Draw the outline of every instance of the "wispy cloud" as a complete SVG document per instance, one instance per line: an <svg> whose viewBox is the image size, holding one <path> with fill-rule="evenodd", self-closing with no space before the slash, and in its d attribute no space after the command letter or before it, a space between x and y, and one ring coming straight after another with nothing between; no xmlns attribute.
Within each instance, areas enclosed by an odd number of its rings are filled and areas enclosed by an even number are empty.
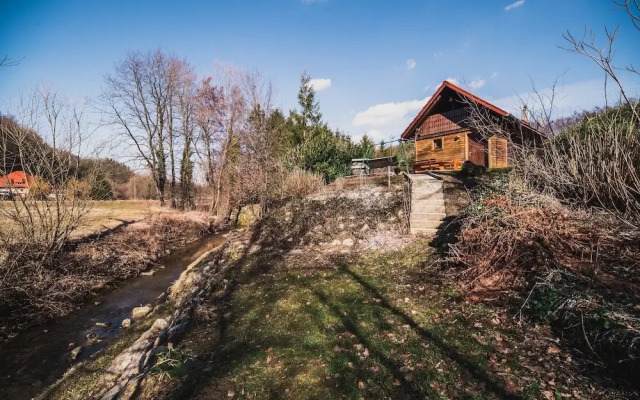
<svg viewBox="0 0 640 400"><path fill-rule="evenodd" d="M415 60L413 59L408 59L406 62L406 66L408 70L413 70L416 66L417 64Z"/></svg>
<svg viewBox="0 0 640 400"><path fill-rule="evenodd" d="M352 123L355 126L373 126L377 127L392 124L402 120L404 118L411 113L421 109L428 100L428 98L420 100L413 100L401 102L391 102L374 105L356 114Z"/></svg>
<svg viewBox="0 0 640 400"><path fill-rule="evenodd" d="M309 81L309 85L317 92L327 89L331 86L331 79L327 78L314 78Z"/></svg>
<svg viewBox="0 0 640 400"><path fill-rule="evenodd" d="M476 79L474 80L473 80L468 84L469 88L474 89L478 89L483 87L484 85L485 87L486 81L483 79Z"/></svg>
<svg viewBox="0 0 640 400"><path fill-rule="evenodd" d="M444 56L444 55L443 51L438 51L433 54L434 59L435 58L439 58L443 56Z"/></svg>
<svg viewBox="0 0 640 400"><path fill-rule="evenodd" d="M498 72L493 72L491 76L491 79L493 79L497 77L498 76Z"/></svg>
<svg viewBox="0 0 640 400"><path fill-rule="evenodd" d="M327 1L325 0L302 0L300 1L304 4L306 4L321 3Z"/></svg>
<svg viewBox="0 0 640 400"><path fill-rule="evenodd" d="M510 11L514 9L522 6L525 2L525 0L519 0L515 2L510 4L505 7L505 11Z"/></svg>

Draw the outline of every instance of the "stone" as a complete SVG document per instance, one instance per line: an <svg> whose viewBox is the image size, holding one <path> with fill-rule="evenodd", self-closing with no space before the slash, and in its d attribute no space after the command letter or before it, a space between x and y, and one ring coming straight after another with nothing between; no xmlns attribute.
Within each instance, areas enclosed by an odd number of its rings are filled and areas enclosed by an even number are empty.
<svg viewBox="0 0 640 400"><path fill-rule="evenodd" d="M80 353L81 353L83 349L82 346L77 346L79 347L76 347L71 351L70 356L69 355L71 361L75 361L78 357Z"/></svg>
<svg viewBox="0 0 640 400"><path fill-rule="evenodd" d="M112 325L111 322L97 322L95 325L99 327L109 328Z"/></svg>
<svg viewBox="0 0 640 400"><path fill-rule="evenodd" d="M131 318L136 319L142 318L149 314L151 311L151 307L149 306L143 306L141 307L135 307L132 311Z"/></svg>
<svg viewBox="0 0 640 400"><path fill-rule="evenodd" d="M131 325L131 319L127 318L121 322L121 327L124 328L129 328Z"/></svg>
<svg viewBox="0 0 640 400"><path fill-rule="evenodd" d="M350 238L349 238L342 240L342 245L347 246L353 246L354 244L354 240Z"/></svg>
<svg viewBox="0 0 640 400"><path fill-rule="evenodd" d="M336 239L334 240L333 240L331 244L335 246L341 245L342 242L340 240Z"/></svg>
<svg viewBox="0 0 640 400"><path fill-rule="evenodd" d="M140 275L143 276L152 276L156 273L155 272L154 270L150 270L152 271L141 272Z"/></svg>

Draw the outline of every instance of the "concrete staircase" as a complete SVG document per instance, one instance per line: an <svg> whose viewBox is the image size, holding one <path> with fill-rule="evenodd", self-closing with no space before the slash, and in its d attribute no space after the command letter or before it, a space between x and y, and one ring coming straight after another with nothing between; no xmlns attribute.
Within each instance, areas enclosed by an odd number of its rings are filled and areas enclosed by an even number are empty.
<svg viewBox="0 0 640 400"><path fill-rule="evenodd" d="M428 173L426 174L409 174L410 193L411 199L410 205L411 205L409 224L411 234L421 233L435 235L443 220L446 216L443 189L443 181L437 177Z"/></svg>

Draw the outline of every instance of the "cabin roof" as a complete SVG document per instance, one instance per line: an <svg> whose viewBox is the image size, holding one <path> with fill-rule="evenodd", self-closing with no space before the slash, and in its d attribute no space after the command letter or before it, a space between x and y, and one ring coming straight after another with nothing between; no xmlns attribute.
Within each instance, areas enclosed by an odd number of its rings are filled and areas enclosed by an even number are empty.
<svg viewBox="0 0 640 400"><path fill-rule="evenodd" d="M402 134L401 138L406 139L410 138L412 133L429 114L432 109L438 102L442 100L442 95L444 91L452 91L467 99L488 109L501 117L507 118L511 117L529 129L536 131L528 122L515 117L506 111L473 94L462 88L448 81L443 81L443 82L412 121Z"/></svg>

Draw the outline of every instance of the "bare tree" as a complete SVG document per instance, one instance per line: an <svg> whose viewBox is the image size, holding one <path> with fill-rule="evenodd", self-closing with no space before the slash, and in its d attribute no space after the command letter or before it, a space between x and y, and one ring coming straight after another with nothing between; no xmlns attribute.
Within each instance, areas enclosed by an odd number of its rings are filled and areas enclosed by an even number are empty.
<svg viewBox="0 0 640 400"><path fill-rule="evenodd" d="M180 166L180 185L181 189L180 204L181 208L185 209L189 209L193 207L192 187L193 187L193 164L192 157L193 153L196 112L196 90L195 86L196 78L194 71L185 61L174 61L176 71L177 69L176 90L177 107L178 106L181 125L182 147L182 152Z"/></svg>
<svg viewBox="0 0 640 400"><path fill-rule="evenodd" d="M31 96L22 98L17 109L12 111L12 117L1 117L0 122L0 172L8 188L1 193L6 201L0 209L0 217L3 222L0 228L0 287L2 307L36 311L45 309L54 314L66 303L55 300L56 293L50 292L53 277L50 269L60 267L54 262L71 239L74 232L82 223L92 204L89 199L90 175L99 171L80 171L79 164L81 158L98 155L86 144L91 132L85 118L84 108L70 103L52 90L42 89ZM5 176L11 173L18 178L11 180Z"/></svg>
<svg viewBox="0 0 640 400"><path fill-rule="evenodd" d="M172 85L168 58L160 51L144 54L132 52L120 63L116 65L115 72L105 78L106 86L101 96L104 110L109 119L107 123L112 126L134 146L137 157L149 170L154 182L161 205L165 205L165 190L167 175L165 140L172 122L168 124Z"/></svg>
<svg viewBox="0 0 640 400"><path fill-rule="evenodd" d="M7 55L4 56L4 57L0 59L0 67L4 67L15 66L19 64L20 60L15 60L11 58Z"/></svg>

